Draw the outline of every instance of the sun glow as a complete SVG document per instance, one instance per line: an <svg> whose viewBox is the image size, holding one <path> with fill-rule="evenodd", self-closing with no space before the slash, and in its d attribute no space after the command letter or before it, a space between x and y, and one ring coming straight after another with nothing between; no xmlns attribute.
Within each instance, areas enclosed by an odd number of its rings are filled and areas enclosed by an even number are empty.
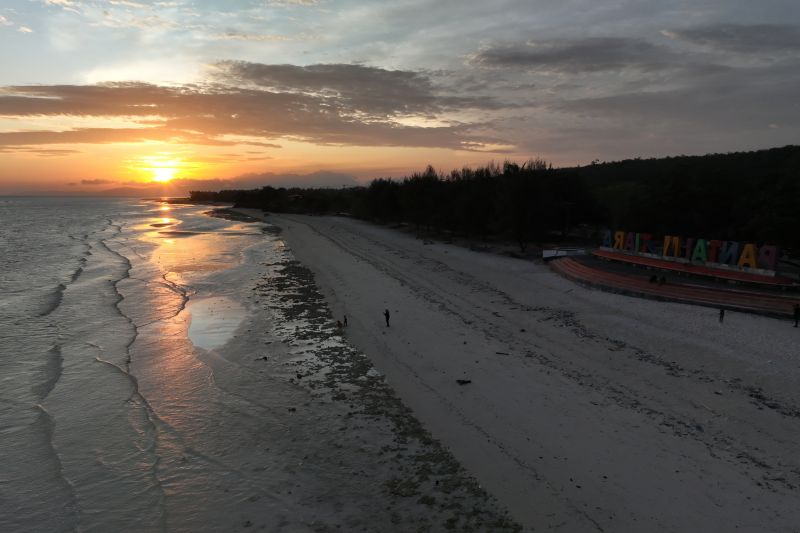
<svg viewBox="0 0 800 533"><path fill-rule="evenodd" d="M177 178L185 178L185 174L191 167L181 157L177 157L173 154L168 152L162 152L154 155L142 156L130 162L130 168L136 171L145 179L152 182L165 184Z"/></svg>
<svg viewBox="0 0 800 533"><path fill-rule="evenodd" d="M153 175L152 181L157 182L164 183L168 182L174 178L177 171L177 169L172 167L158 167L150 169Z"/></svg>

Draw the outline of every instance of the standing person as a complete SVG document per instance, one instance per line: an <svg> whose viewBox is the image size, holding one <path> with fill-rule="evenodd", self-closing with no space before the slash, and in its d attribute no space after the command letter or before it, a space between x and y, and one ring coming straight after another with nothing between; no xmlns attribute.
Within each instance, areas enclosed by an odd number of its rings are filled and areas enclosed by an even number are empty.
<svg viewBox="0 0 800 533"><path fill-rule="evenodd" d="M797 328L798 326L798 321L800 321L800 304L796 303L793 308L794 316L794 327Z"/></svg>
<svg viewBox="0 0 800 533"><path fill-rule="evenodd" d="M390 323L390 313L388 309L385 309L384 313L383 313L386 323L386 327L389 327Z"/></svg>
<svg viewBox="0 0 800 533"><path fill-rule="evenodd" d="M348 325L348 320L346 315L347 314L343 315L343 323L344 327L347 327Z"/></svg>
<svg viewBox="0 0 800 533"><path fill-rule="evenodd" d="M719 323L723 323L724 320L725 310L724 308L720 308L719 313Z"/></svg>

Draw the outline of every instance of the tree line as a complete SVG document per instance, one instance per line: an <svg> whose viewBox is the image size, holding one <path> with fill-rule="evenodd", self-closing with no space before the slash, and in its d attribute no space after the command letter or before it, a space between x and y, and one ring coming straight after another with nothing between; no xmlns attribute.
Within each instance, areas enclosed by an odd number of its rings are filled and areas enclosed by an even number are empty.
<svg viewBox="0 0 800 533"><path fill-rule="evenodd" d="M540 158L520 163L509 161L442 173L431 167L401 179L376 178L366 186L337 189L263 188L254 190L192 191L193 201L218 201L275 212L300 213L343 213L381 223L408 223L420 230L473 239L514 239L523 251L532 242L592 238L603 228L704 238L770 243L800 251L800 147L789 146L762 151L631 160L555 169Z"/></svg>

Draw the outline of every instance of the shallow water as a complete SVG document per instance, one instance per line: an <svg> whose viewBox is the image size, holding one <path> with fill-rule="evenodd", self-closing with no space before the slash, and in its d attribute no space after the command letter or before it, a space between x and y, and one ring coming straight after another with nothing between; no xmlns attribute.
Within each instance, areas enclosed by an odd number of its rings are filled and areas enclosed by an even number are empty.
<svg viewBox="0 0 800 533"><path fill-rule="evenodd" d="M251 527L265 531L426 530L463 525L466 530L505 530L503 514L412 416L362 354L348 346L315 285L311 272L296 261L275 227L208 216L206 207L148 202L10 198L0 201L0 451L0 531L228 531Z"/></svg>
<svg viewBox="0 0 800 533"><path fill-rule="evenodd" d="M196 513L185 494L200 496L210 480L219 483L230 473L192 446L198 466L188 465L186 438L212 425L230 406L229 399L214 386L211 369L198 358L197 348L208 350L224 346L247 314L236 294L220 295L218 289L236 292L241 276L253 275L255 266L246 262L254 247L261 255L272 248L258 226L205 216L206 208L137 202L77 199L6 198L0 206L2 257L0 261L0 377L2 465L0 469L0 529L5 531L38 530L163 530L172 517Z"/></svg>
<svg viewBox="0 0 800 533"><path fill-rule="evenodd" d="M190 317L190 324L188 330L188 336L194 346L208 350L224 346L232 337L244 319L246 314L245 309L236 301L227 297L210 297L206 298L194 299L187 305L186 311Z"/></svg>

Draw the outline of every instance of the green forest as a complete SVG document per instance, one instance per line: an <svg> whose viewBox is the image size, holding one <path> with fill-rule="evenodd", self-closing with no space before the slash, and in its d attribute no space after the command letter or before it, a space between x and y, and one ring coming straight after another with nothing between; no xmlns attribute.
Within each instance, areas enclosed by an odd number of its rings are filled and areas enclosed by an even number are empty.
<svg viewBox="0 0 800 533"><path fill-rule="evenodd" d="M490 163L478 168L463 168L444 173L429 166L424 170L401 179L375 179L366 186L336 189L264 188L252 190L192 191L192 201L230 202L240 207L252 207L274 212L326 214L341 213L380 223L408 223L423 231L474 239L513 239L523 251L532 243L594 240L602 229L607 229L775 244L797 257L800 245L800 146L788 146L760 151L605 162L570 168L555 168L539 158L523 162Z"/></svg>

